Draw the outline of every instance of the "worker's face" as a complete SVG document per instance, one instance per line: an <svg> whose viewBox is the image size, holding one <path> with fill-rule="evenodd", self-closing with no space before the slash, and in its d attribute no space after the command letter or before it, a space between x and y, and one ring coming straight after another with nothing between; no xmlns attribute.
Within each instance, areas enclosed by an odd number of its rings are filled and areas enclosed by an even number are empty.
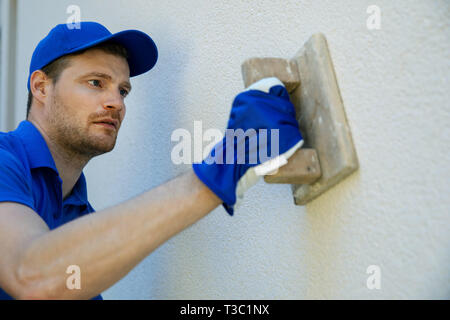
<svg viewBox="0 0 450 320"><path fill-rule="evenodd" d="M115 145L119 129L124 118L126 110L124 99L130 90L129 83L129 67L127 61L122 57L106 53L96 48L71 58L70 65L62 73L50 92L50 96L48 100L47 117L51 138L64 148L68 148L73 152L89 157L96 156L111 151ZM112 119L118 121L115 129L95 122L106 119Z"/></svg>

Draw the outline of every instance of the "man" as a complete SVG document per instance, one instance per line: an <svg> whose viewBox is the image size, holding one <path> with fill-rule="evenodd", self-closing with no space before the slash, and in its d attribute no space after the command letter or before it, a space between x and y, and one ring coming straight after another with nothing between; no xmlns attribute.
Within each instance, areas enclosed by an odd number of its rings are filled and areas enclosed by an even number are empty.
<svg viewBox="0 0 450 320"><path fill-rule="evenodd" d="M56 26L36 47L31 61L28 81L29 101L26 120L21 122L16 130L0 135L0 299L101 299L101 293L122 278L143 259L166 240L197 221L221 204L231 216L237 201L242 198L244 191L256 182L259 176L266 174L281 166L303 142L289 97L282 83L277 78L263 79L235 98L227 129L276 129L279 134L278 153L268 161L258 160L252 164L247 160L259 150L245 150L245 162L237 161L239 145L246 142L225 139L212 150L210 156L201 163L193 164L192 169L170 181L118 205L95 213L87 198L86 185L83 169L91 158L113 150L126 111L125 100L131 89L129 78L146 72L154 66L157 60L157 49L152 39L140 31L130 30L112 34L103 26L94 22L82 22L79 29L71 29L63 24ZM77 265L81 271L81 289L72 290L67 286L68 266ZM217 159L219 154L235 161L223 163L208 160ZM262 147L270 150L270 145L266 144Z"/></svg>

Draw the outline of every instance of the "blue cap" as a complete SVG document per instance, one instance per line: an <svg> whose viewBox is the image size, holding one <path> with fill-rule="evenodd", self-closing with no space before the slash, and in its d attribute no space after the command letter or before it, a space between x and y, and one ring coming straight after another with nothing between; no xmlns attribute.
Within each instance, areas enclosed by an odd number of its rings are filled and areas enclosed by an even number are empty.
<svg viewBox="0 0 450 320"><path fill-rule="evenodd" d="M32 73L43 68L50 63L63 56L92 47L103 42L111 40L122 45L126 48L128 55L128 61L130 72L130 77L136 76L146 72L153 68L156 63L158 56L157 48L153 40L146 33L136 30L126 30L113 34L102 25L96 22L81 22L76 27L72 24L60 24L53 28L45 38L40 41L33 53L30 65L27 87L30 91L30 78Z"/></svg>

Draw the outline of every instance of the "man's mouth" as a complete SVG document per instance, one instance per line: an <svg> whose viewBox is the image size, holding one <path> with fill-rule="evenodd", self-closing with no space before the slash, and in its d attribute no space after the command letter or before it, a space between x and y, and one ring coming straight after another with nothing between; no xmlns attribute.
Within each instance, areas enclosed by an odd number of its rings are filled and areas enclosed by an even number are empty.
<svg viewBox="0 0 450 320"><path fill-rule="evenodd" d="M94 122L94 124L100 125L106 128L108 128L116 130L118 125L118 124L117 120L110 119L107 119L103 120Z"/></svg>
<svg viewBox="0 0 450 320"><path fill-rule="evenodd" d="M94 124L100 125L106 128L114 129L114 130L116 129L114 125L109 123L101 122L96 123Z"/></svg>

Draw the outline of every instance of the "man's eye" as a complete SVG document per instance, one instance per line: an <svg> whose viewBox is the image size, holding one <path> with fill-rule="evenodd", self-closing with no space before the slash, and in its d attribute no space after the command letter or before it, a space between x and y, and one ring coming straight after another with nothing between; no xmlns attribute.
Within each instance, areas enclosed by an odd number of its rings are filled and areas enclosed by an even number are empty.
<svg viewBox="0 0 450 320"><path fill-rule="evenodd" d="M92 85L98 87L96 86L100 86L101 83L100 80L89 80L88 82Z"/></svg>
<svg viewBox="0 0 450 320"><path fill-rule="evenodd" d="M123 97L126 97L128 95L128 91L124 89L122 89L121 88L120 93Z"/></svg>

